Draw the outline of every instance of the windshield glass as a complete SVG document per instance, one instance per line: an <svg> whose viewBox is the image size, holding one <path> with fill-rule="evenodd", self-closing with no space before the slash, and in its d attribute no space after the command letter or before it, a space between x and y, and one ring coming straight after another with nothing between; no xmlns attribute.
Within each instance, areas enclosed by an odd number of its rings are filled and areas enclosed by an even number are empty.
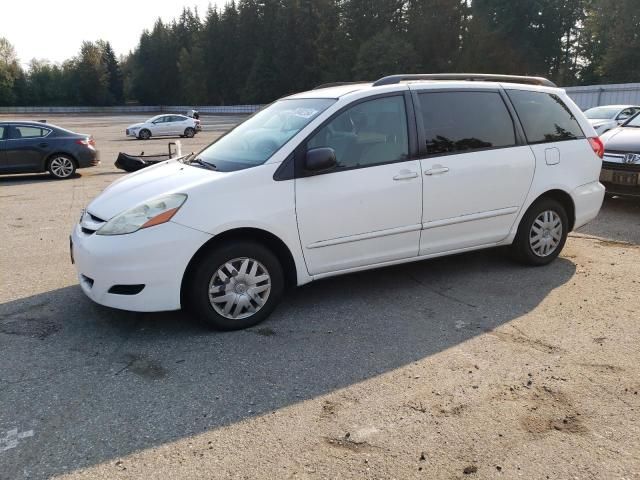
<svg viewBox="0 0 640 480"><path fill-rule="evenodd" d="M597 107L585 111L585 114L588 119L611 119L615 117L620 110L620 108L601 107Z"/></svg>
<svg viewBox="0 0 640 480"><path fill-rule="evenodd" d="M217 170L226 171L241 169L263 164L288 141L322 112L335 102L335 99L286 99L275 102L252 116L198 154L197 158L215 166Z"/></svg>
<svg viewBox="0 0 640 480"><path fill-rule="evenodd" d="M628 127L636 127L636 128L640 127L640 114L637 114L629 120L625 123L624 122L623 126Z"/></svg>

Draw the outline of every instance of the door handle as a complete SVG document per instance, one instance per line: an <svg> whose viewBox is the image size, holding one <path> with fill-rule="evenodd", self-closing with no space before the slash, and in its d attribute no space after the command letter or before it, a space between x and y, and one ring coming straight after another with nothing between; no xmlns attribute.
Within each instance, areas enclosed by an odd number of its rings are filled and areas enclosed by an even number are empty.
<svg viewBox="0 0 640 480"><path fill-rule="evenodd" d="M48 144L43 142L44 143L40 143L39 145L41 148L45 148L48 147Z"/></svg>
<svg viewBox="0 0 640 480"><path fill-rule="evenodd" d="M404 170L392 178L395 181L409 180L418 177L418 173L413 171L405 170Z"/></svg>
<svg viewBox="0 0 640 480"><path fill-rule="evenodd" d="M425 175L429 175L430 176L443 174L448 172L450 168L439 165L434 165L431 169L424 171Z"/></svg>

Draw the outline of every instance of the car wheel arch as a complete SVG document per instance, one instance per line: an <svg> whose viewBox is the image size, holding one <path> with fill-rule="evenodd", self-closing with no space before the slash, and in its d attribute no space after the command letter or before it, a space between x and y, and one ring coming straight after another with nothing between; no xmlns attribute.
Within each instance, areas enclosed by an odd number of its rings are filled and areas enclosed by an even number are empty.
<svg viewBox="0 0 640 480"><path fill-rule="evenodd" d="M573 199L569 193L564 190L558 189L553 189L544 192L531 202L527 209L528 210L537 202L544 198L551 198L557 200L565 209L569 222L569 231L573 230L575 223L575 204Z"/></svg>
<svg viewBox="0 0 640 480"><path fill-rule="evenodd" d="M263 245L270 249L278 258L282 266L285 277L285 287L295 287L298 280L296 266L293 254L284 241L272 233L262 229L256 228L236 228L219 233L203 244L193 256L186 268L182 279L180 296L182 305L185 306L185 288L189 281L199 260L208 252L218 246L231 241L247 240L254 241Z"/></svg>

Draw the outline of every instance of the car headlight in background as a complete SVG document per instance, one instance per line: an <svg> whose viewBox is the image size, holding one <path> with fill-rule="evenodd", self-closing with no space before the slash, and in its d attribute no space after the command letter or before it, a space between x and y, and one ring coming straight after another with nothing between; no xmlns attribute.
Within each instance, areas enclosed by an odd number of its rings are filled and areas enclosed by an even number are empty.
<svg viewBox="0 0 640 480"><path fill-rule="evenodd" d="M187 199L187 195L183 194L170 194L153 199L125 211L112 218L96 231L96 235L119 235L132 233L144 228L162 224L168 222L177 212Z"/></svg>

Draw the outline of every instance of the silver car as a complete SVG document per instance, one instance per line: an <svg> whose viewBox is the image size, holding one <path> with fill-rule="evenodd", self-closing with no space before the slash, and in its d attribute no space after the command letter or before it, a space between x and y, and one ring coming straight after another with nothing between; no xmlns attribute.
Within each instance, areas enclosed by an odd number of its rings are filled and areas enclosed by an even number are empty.
<svg viewBox="0 0 640 480"><path fill-rule="evenodd" d="M600 135L618 126L633 116L640 111L640 106L626 105L610 105L606 106L601 106L592 108L585 111L585 115L596 131Z"/></svg>

